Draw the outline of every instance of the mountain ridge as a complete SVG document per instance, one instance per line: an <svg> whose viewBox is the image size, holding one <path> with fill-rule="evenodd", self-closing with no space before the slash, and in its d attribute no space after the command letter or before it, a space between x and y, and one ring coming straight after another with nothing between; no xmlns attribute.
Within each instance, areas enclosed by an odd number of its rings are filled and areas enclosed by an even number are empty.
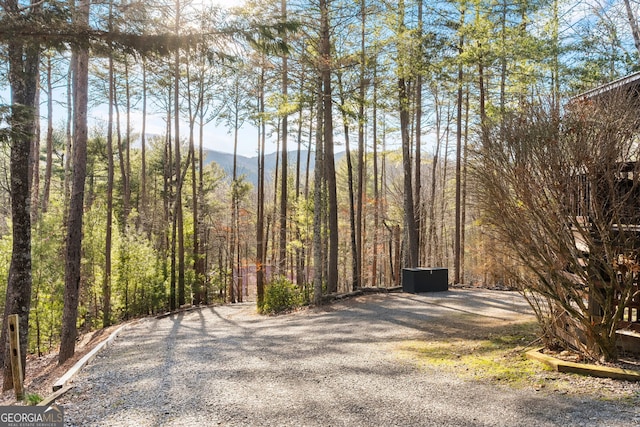
<svg viewBox="0 0 640 427"><path fill-rule="evenodd" d="M237 175L240 176L244 175L246 180L256 186L258 181L258 155L250 157L242 155L237 155L236 158ZM203 164L208 165L213 161L222 168L230 180L233 170L233 154L205 148ZM265 180L271 180L275 171L276 165L280 160L280 152L265 154ZM301 175L305 175L307 167L307 156L311 155L309 162L309 167L312 171L315 166L314 152L307 150L300 150L300 161L301 165L300 170ZM296 167L298 151L288 151L288 161L289 169ZM344 156L344 152L335 153L336 162Z"/></svg>

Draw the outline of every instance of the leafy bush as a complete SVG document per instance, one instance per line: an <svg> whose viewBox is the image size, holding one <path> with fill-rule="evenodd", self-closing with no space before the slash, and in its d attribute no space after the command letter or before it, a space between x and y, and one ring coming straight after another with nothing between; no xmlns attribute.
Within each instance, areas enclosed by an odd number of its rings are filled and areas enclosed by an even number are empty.
<svg viewBox="0 0 640 427"><path fill-rule="evenodd" d="M288 279L284 277L276 277L265 287L264 299L262 307L257 307L262 314L277 314L289 311L304 305L304 297L300 289Z"/></svg>

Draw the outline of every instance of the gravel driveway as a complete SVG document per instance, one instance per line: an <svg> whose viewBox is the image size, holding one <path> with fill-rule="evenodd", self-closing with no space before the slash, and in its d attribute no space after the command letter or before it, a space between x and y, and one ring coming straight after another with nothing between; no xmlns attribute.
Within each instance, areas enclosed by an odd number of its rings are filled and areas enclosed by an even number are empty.
<svg viewBox="0 0 640 427"><path fill-rule="evenodd" d="M520 319L531 314L517 293L458 289L445 293L368 295L322 308L276 317L266 317L255 314L255 304L240 304L207 308L162 319L146 319L131 326L74 379L75 388L61 400L68 425L87 426L485 426L640 426L640 409L627 404L536 391L532 388L518 389L463 380L435 369L420 369L397 355L394 348L404 340L427 339L435 334L451 333L449 324L462 317L470 329L476 322Z"/></svg>

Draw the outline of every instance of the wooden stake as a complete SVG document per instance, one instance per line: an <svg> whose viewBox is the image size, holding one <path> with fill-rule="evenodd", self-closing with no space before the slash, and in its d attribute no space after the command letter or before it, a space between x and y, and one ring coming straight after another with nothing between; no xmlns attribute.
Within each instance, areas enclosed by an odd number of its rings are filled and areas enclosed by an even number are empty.
<svg viewBox="0 0 640 427"><path fill-rule="evenodd" d="M20 343L19 336L19 314L8 315L8 322L10 342L10 346L11 362L14 388L17 400L20 401L24 398L23 379L23 373L21 361Z"/></svg>

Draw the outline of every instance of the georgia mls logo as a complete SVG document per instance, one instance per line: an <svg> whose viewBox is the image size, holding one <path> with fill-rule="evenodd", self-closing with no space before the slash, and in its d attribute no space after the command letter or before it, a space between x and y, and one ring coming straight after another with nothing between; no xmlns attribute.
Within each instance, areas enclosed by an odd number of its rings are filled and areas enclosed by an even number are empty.
<svg viewBox="0 0 640 427"><path fill-rule="evenodd" d="M56 404L47 407L41 406L0 406L0 427L64 427L64 409Z"/></svg>

